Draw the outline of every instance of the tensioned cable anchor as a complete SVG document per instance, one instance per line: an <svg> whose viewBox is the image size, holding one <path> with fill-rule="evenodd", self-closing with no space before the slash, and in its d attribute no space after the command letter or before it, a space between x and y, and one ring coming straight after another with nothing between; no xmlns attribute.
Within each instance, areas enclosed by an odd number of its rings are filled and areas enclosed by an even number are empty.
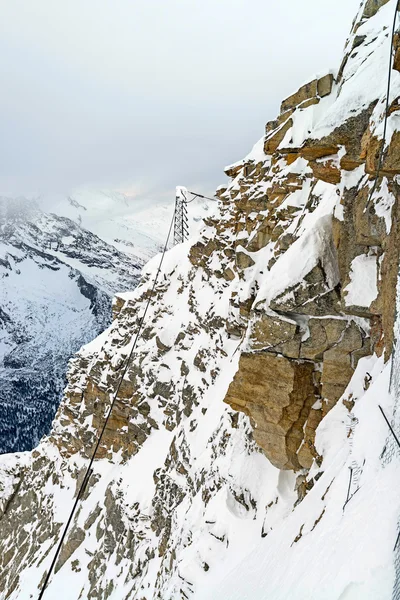
<svg viewBox="0 0 400 600"><path fill-rule="evenodd" d="M400 442L393 428L380 405L378 405L379 408L390 430L396 442L400 449Z"/></svg>

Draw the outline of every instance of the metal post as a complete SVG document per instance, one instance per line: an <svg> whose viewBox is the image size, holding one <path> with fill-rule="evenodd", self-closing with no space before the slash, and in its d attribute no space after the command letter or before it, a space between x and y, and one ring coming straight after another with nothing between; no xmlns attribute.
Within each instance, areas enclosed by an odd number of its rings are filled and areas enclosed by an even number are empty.
<svg viewBox="0 0 400 600"><path fill-rule="evenodd" d="M189 235L188 219L187 212L187 201L186 188L178 187L176 189L176 205L175 210L174 233L174 245L176 245L184 242L188 239Z"/></svg>

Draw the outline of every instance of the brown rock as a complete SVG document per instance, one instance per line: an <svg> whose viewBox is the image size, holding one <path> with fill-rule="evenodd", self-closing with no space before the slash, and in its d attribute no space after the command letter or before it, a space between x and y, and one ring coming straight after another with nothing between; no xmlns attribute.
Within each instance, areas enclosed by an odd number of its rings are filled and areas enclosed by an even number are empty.
<svg viewBox="0 0 400 600"><path fill-rule="evenodd" d="M375 15L382 6L386 4L389 0L367 0L364 10L363 15L363 17L369 18Z"/></svg>
<svg viewBox="0 0 400 600"><path fill-rule="evenodd" d="M318 390L315 384L314 371L314 364L310 362L295 361L265 353L259 354L242 354L239 364L239 368L224 400L234 408L249 415L255 424L254 437L268 458L277 468L298 470L301 466L297 454L304 438L303 428L310 414L311 409L318 396Z"/></svg>
<svg viewBox="0 0 400 600"><path fill-rule="evenodd" d="M400 71L400 37L399 33L396 33L394 37L393 45L394 53L393 65L393 69Z"/></svg>
<svg viewBox="0 0 400 600"><path fill-rule="evenodd" d="M266 138L264 146L264 152L267 154L273 154L286 136L286 134L293 125L292 119L289 119L286 123L276 130Z"/></svg>
<svg viewBox="0 0 400 600"><path fill-rule="evenodd" d="M319 143L319 141L308 142L306 141L302 148L299 149L299 155L307 160L314 160L337 154L339 147L338 145Z"/></svg>
<svg viewBox="0 0 400 600"><path fill-rule="evenodd" d="M309 99L317 96L317 86L318 84L317 80L313 80L313 81L301 87L297 92L290 96L282 102L281 107L281 114L288 110L292 109L296 107L303 102Z"/></svg>
<svg viewBox="0 0 400 600"><path fill-rule="evenodd" d="M288 313L297 313L305 315L322 316L328 314L337 314L340 309L340 297L337 290L328 286L326 273L321 264L317 264L304 278L303 281L288 289L273 299L270 303L271 309L277 312Z"/></svg>
<svg viewBox="0 0 400 600"><path fill-rule="evenodd" d="M256 316L251 328L249 343L251 350L263 350L278 353L291 358L299 358L301 336L299 332L299 328L296 323L285 320L265 314L261 314Z"/></svg>
<svg viewBox="0 0 400 600"><path fill-rule="evenodd" d="M240 163L232 165L229 166L224 169L225 174L229 177L233 179L235 179L240 172L243 168L244 165L241 161Z"/></svg>
<svg viewBox="0 0 400 600"><path fill-rule="evenodd" d="M358 192L355 199L353 211L355 222L356 243L362 246L381 246L387 234L385 219L376 214L374 203L369 201L370 193L370 187L365 187ZM378 186L377 194L380 188Z"/></svg>
<svg viewBox="0 0 400 600"><path fill-rule="evenodd" d="M335 185L340 183L341 179L341 172L333 160L321 160L319 161L310 161L309 164L313 172L314 177L321 180Z"/></svg>
<svg viewBox="0 0 400 600"><path fill-rule="evenodd" d="M308 160L312 160L335 154L337 153L340 146L345 146L346 150L346 155L341 158L341 167L347 169L353 169L363 163L360 157L361 151L361 141L366 130L369 124L369 120L376 102L374 102L369 107L353 117L351 117L338 127L329 135L320 139L308 139L299 151L301 155Z"/></svg>
<svg viewBox="0 0 400 600"><path fill-rule="evenodd" d="M200 241L192 246L189 253L189 258L193 265L205 267L207 260L211 255L217 248L216 240L208 240L204 242Z"/></svg>
<svg viewBox="0 0 400 600"><path fill-rule="evenodd" d="M332 90L334 79L332 74L328 74L318 80L317 88L317 92L320 97L322 98L330 94Z"/></svg>
<svg viewBox="0 0 400 600"><path fill-rule="evenodd" d="M236 254L236 262L237 266L241 269L245 269L250 267L254 265L255 261L252 259L250 255L242 251L237 251Z"/></svg>
<svg viewBox="0 0 400 600"><path fill-rule="evenodd" d="M347 320L343 319L323 318L324 319L315 318L311 318L308 323L309 331L309 336L301 345L301 349L300 358L309 359L318 361L322 361L324 354L328 349L337 344L348 324Z"/></svg>
<svg viewBox="0 0 400 600"><path fill-rule="evenodd" d="M335 405L344 392L351 378L358 361L360 357L370 354L369 341L357 325L352 321L346 328L338 343L332 348L323 353L323 367L321 380L322 386L322 395L325 399L323 410L324 416Z"/></svg>
<svg viewBox="0 0 400 600"><path fill-rule="evenodd" d="M268 244L271 239L271 224L269 220L265 219L261 221L246 247L251 252L255 252L263 248Z"/></svg>

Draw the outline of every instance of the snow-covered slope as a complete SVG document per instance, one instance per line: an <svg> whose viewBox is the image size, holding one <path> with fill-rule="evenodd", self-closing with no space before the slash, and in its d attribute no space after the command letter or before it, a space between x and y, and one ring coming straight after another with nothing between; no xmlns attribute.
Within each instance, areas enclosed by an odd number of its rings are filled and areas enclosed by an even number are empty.
<svg viewBox="0 0 400 600"><path fill-rule="evenodd" d="M368 199L377 173L385 94L384 57L389 55L389 29L396 5L395 0L367 0L362 4L345 49L345 58L335 78L331 73L310 82L284 101L278 120L268 123L265 136L245 159L226 169L231 181L219 191L218 210L195 239L168 251L153 295L151 290L161 257L151 259L136 290L117 296L112 326L82 349L70 363L67 388L50 433L33 452L3 457L0 463L0 598L28 600L41 586L80 486L143 313L148 307L145 324L96 455L93 467L44 597L68 600L72 598L194 600L390 600L397 578L395 545L400 507L398 488L400 456L378 406L391 418L399 414L399 384L390 389L400 242L398 177L400 173L399 72L393 71L387 146L375 194ZM398 344L394 365L400 365Z"/></svg>

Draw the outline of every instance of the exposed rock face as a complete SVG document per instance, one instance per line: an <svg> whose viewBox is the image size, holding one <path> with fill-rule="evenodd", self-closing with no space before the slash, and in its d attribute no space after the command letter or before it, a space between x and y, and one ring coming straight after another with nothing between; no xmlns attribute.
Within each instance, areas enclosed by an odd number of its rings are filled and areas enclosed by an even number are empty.
<svg viewBox="0 0 400 600"><path fill-rule="evenodd" d="M275 365L291 362L294 369L304 360L311 361L308 383L309 389L314 389L314 404L321 407L313 411L306 401L301 407L305 425L309 416L314 428L342 396L360 358L374 352L390 356L393 341L394 295L399 259L399 234L396 214L399 194L394 176L400 172L397 132L393 134L384 157L382 173L388 178L379 183L374 199L370 200L371 181L364 173L375 174L381 142L372 131L376 124L377 102L372 97L367 108L350 111L346 118L338 119L328 134L301 136L297 133L297 122L304 118L303 112L314 110L312 102L319 103L333 93L333 77L328 77L308 83L282 103L281 116L267 125L264 150L270 159L261 163L249 156L250 170L246 163L242 164L242 171L234 170L233 200L236 188L241 190L241 210L248 197L248 209L238 220L245 231L252 230L248 245L241 238L241 245L254 252L268 245L271 249L269 264L271 271L290 267L284 253L289 255L296 242L300 253L302 231L306 230L304 214L299 212L294 197L302 189L304 210L315 212L324 195L337 194L331 227L321 236L322 220L317 235L324 238L310 268L297 269L301 274L291 284L279 286L279 293L256 293L252 305L234 319L243 329L250 326L248 353L241 359L238 372L227 394L226 402L251 416L255 429L255 438L273 463L281 468L297 469L301 466L308 466L315 453L311 443L308 456L299 460L290 442L292 424L282 418L273 420L269 412L276 404L290 406L295 396L291 376L280 374L279 379L287 384L278 396L271 379L258 395L252 387L258 371L262 382L263 364L273 360L270 355L275 353ZM367 1L362 19L371 18L386 2ZM358 35L350 42L359 53L367 37ZM296 447L304 454L304 445L311 442L303 434ZM258 196L263 219L257 220L255 202ZM296 164L296 187L291 189L288 184L292 176ZM262 243L254 246L262 223ZM308 398L307 386L303 383L304 395ZM237 264L239 279L242 265ZM261 192L261 180L267 181ZM360 22L353 29L360 32ZM291 255L293 262L297 259L294 251ZM362 291L353 293L358 285Z"/></svg>
<svg viewBox="0 0 400 600"><path fill-rule="evenodd" d="M266 127L266 135L245 159L225 169L233 181L218 190L218 209L190 249L181 245L169 253L153 296L151 291L157 264L150 264L137 291L117 298L112 327L71 361L66 392L49 435L33 453L0 461L0 589L7 600L20 600L22 585L29 581L31 590L36 590L51 559L65 513L74 500L102 424L143 311L150 300L146 322L97 455L94 468L67 537L49 592L55 596L67 577L72 598L174 600L200 593L208 572L226 560L228 571L236 568L243 530L250 540L267 538L322 479L324 488L318 495L318 513L310 524L300 523L290 543L298 545L323 521L330 490L347 478L339 471L324 476L324 450L316 443L316 434L340 407L338 422L343 423L357 399L346 389L361 358L373 354L388 358L393 344L394 300L399 258L398 192L395 167L399 159L395 135L387 143L385 172L369 199L381 134L383 81L367 91L363 77L385 56L385 29L371 34L368 22L382 3L367 2L346 46L345 59L335 82L332 75L311 82L283 103L283 113ZM389 116L389 130L396 130L396 110ZM0 313L1 322L7 323L8 315ZM347 444L346 431L339 443ZM358 379L355 388L361 398Z"/></svg>
<svg viewBox="0 0 400 600"><path fill-rule="evenodd" d="M379 9L389 1L390 0L367 0L366 4L364 9L363 16L369 18L375 15Z"/></svg>
<svg viewBox="0 0 400 600"><path fill-rule="evenodd" d="M312 456L299 457L297 453L304 438L303 430L313 406L319 398L318 376L314 369L315 365L310 361L292 361L284 357L270 354L256 353L258 354L242 354L239 365L239 369L230 387L225 400L234 410L241 410L250 416L255 425L254 434L255 441L263 448L272 464L281 469L298 469L302 466L309 467L312 462ZM300 460L305 464L301 465Z"/></svg>

